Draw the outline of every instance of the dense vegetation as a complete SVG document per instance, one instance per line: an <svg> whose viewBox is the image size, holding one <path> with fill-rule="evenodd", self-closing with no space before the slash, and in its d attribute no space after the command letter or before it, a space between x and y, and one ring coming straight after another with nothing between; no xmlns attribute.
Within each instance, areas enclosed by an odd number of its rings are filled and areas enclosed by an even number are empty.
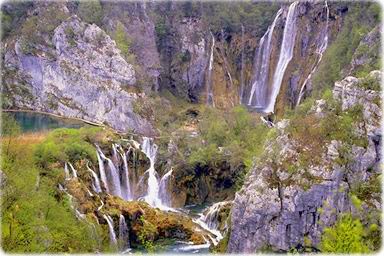
<svg viewBox="0 0 384 256"><path fill-rule="evenodd" d="M10 116L3 114L2 118L3 124L1 137L2 149L6 145L6 150L2 150L1 157L2 182L1 186L2 194L1 205L2 225L2 248L7 252L46 252L92 252L102 250L101 236L102 230L76 218L71 206L70 198L58 190L57 182L63 174L62 169L52 166L48 169L41 166L42 159L48 159L44 166L49 163L52 155L60 155L64 157L72 157L65 154L77 152L81 155L78 144L67 144L67 151L54 147L50 148L53 152L47 151L44 155L37 147L44 148L48 145L53 146L47 141L41 144L46 135L37 133L20 136L17 136L19 129ZM59 143L58 147L64 145ZM66 136L62 131L61 135Z"/></svg>

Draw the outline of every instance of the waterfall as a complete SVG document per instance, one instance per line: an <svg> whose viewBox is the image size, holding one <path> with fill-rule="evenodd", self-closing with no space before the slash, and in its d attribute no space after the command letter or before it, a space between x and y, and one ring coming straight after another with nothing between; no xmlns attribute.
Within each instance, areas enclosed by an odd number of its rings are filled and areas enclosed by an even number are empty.
<svg viewBox="0 0 384 256"><path fill-rule="evenodd" d="M244 38L245 30L243 24L241 24L241 28L242 32L241 37L241 43L242 47L241 52L241 65L240 82L240 105L243 101L244 87L244 60L245 56L244 51L244 43L245 45Z"/></svg>
<svg viewBox="0 0 384 256"><path fill-rule="evenodd" d="M68 162L69 165L71 169L73 177L76 178L77 178L77 172L74 168L72 164Z"/></svg>
<svg viewBox="0 0 384 256"><path fill-rule="evenodd" d="M102 182L104 186L107 193L109 193L110 192L108 184L107 179L105 172L104 163L101 156L105 156L104 155L101 150L99 146L97 144L96 147L97 148L96 152L98 160L99 167L99 171L101 179Z"/></svg>
<svg viewBox="0 0 384 256"><path fill-rule="evenodd" d="M113 195L121 197L121 191L120 182L119 171L114 164L112 160L105 156L99 147L96 144L97 148L97 153L99 164L100 174L102 181L106 187L107 192L113 194ZM106 173L105 174L104 162L101 160L106 160L108 165L109 173L108 177L109 176L111 180L111 181L112 182L108 183L108 179ZM113 149L117 148L113 146Z"/></svg>
<svg viewBox="0 0 384 256"><path fill-rule="evenodd" d="M231 202L227 201L222 201L224 202L219 202L214 204L206 209L204 212L199 214L199 218L194 220L193 221L198 224L203 228L208 231L212 234L215 235L215 239L210 236L210 238L215 246L219 241L224 238L220 230L219 224L219 216L220 212L224 206L228 206Z"/></svg>
<svg viewBox="0 0 384 256"><path fill-rule="evenodd" d="M161 178L159 188L159 194L162 204L170 207L172 204L172 199L170 193L170 180L172 176L173 169L171 167L171 170L169 171Z"/></svg>
<svg viewBox="0 0 384 256"><path fill-rule="evenodd" d="M147 194L144 198L146 202L155 207L159 207L162 206L161 199L160 201L159 194L159 182L157 177L158 175L156 171L154 166L158 147L157 146L153 141L154 140L146 137L143 137L142 152L149 158L150 162L150 166L148 170L145 172L148 172L149 177L148 178L148 185Z"/></svg>
<svg viewBox="0 0 384 256"><path fill-rule="evenodd" d="M112 181L111 192L113 195L121 197L121 193L120 178L119 171L114 164L112 160L106 157L105 159L107 160L109 171L110 176Z"/></svg>
<svg viewBox="0 0 384 256"><path fill-rule="evenodd" d="M273 22L266 32L260 40L258 50L255 57L255 65L254 63L255 70L254 79L252 86L248 102L248 105L251 105L257 108L264 108L267 102L268 95L269 73L269 65L271 56L271 52L272 48L271 46L273 33L277 22L279 19L284 9L280 9L277 13ZM256 93L256 97L254 98L255 93Z"/></svg>
<svg viewBox="0 0 384 256"><path fill-rule="evenodd" d="M123 215L120 215L119 220L119 247L121 251L125 251L128 247L129 249L129 232L127 224Z"/></svg>
<svg viewBox="0 0 384 256"><path fill-rule="evenodd" d="M129 150L125 153L122 148L120 154L123 160L123 171L121 177L121 183L122 195L125 200L132 200L133 198L130 185L129 172L127 155L129 152Z"/></svg>
<svg viewBox="0 0 384 256"><path fill-rule="evenodd" d="M66 161L65 164L64 168L65 176L66 178L64 179L69 180L70 178L70 173L69 175L68 165Z"/></svg>
<svg viewBox="0 0 384 256"><path fill-rule="evenodd" d="M214 106L214 102L212 90L212 71L213 67L214 55L215 39L211 31L210 33L212 40L210 55L208 70L207 83L207 105L211 105Z"/></svg>
<svg viewBox="0 0 384 256"><path fill-rule="evenodd" d="M325 51L328 45L328 36L329 16L329 9L327 1L325 1L326 15L326 23L325 28L321 34L322 39L323 39L316 52L319 56L317 61L310 73L303 83L300 90L298 99L296 105L297 106L300 104L301 100L304 95L304 89L305 89L308 82L311 78L314 72L315 72L319 65L322 59L324 51Z"/></svg>
<svg viewBox="0 0 384 256"><path fill-rule="evenodd" d="M116 245L117 245L117 241L116 236L114 229L113 222L112 218L108 215L103 215L103 217L107 222L109 230L110 240L111 244Z"/></svg>
<svg viewBox="0 0 384 256"><path fill-rule="evenodd" d="M283 34L283 38L280 53L279 59L277 64L273 79L271 96L270 97L269 102L264 112L269 113L274 112L274 108L277 96L278 96L285 71L289 63L293 56L293 51L295 43L296 33L296 8L299 2L298 1L293 3L289 6Z"/></svg>
<svg viewBox="0 0 384 256"><path fill-rule="evenodd" d="M88 161L86 165L88 170L91 173L93 178L92 187L95 192L98 193L102 192L101 188L100 181L96 173L89 167L88 163Z"/></svg>

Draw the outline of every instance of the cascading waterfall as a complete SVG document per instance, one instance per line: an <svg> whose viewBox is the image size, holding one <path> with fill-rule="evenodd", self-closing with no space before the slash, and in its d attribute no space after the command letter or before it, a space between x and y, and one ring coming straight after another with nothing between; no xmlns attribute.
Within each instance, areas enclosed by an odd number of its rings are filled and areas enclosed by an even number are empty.
<svg viewBox="0 0 384 256"><path fill-rule="evenodd" d="M243 24L241 24L242 33L241 36L241 43L242 47L241 54L241 65L240 82L240 103L244 102L243 101L244 87L244 61L245 57L244 50L244 45L245 43L244 38L245 30Z"/></svg>
<svg viewBox="0 0 384 256"><path fill-rule="evenodd" d="M68 166L67 162L65 162L64 171L66 179L67 180L71 179L70 178L69 169L68 171Z"/></svg>
<svg viewBox="0 0 384 256"><path fill-rule="evenodd" d="M127 153L126 154L120 146L121 151L119 152L123 161L123 171L121 175L121 185L122 197L126 200L131 200L133 199L130 185L129 172L127 154L129 153L129 149Z"/></svg>
<svg viewBox="0 0 384 256"><path fill-rule="evenodd" d="M107 193L108 192L116 196L122 197L121 196L121 191L119 170L117 169L112 160L107 157L102 153L101 149L97 146L98 156L99 161L100 175L104 184L106 184ZM108 175L106 175L104 166L104 162L102 160L108 161L107 162L107 163L109 171ZM111 182L107 183L109 179ZM114 146L113 149L115 148Z"/></svg>
<svg viewBox="0 0 384 256"><path fill-rule="evenodd" d="M287 67L289 63L293 56L293 51L295 43L297 26L296 25L296 8L299 2L298 1L293 3L289 6L283 34L283 38L281 48L279 59L276 67L273 79L271 96L270 97L269 102L267 106L264 110L264 112L269 113L273 113L276 99L280 90L281 84Z"/></svg>
<svg viewBox="0 0 384 256"><path fill-rule="evenodd" d="M76 178L77 178L77 172L71 163L68 162L69 165L71 169L73 177Z"/></svg>
<svg viewBox="0 0 384 256"><path fill-rule="evenodd" d="M121 251L125 251L128 247L129 249L129 232L127 224L123 215L120 215L119 220L119 247Z"/></svg>
<svg viewBox="0 0 384 256"><path fill-rule="evenodd" d="M169 171L161 178L159 188L159 194L162 204L168 206L172 205L171 199L172 200L169 189L171 183L170 183L172 175L173 170L171 167L170 171Z"/></svg>
<svg viewBox="0 0 384 256"><path fill-rule="evenodd" d="M110 239L110 243L114 245L117 245L117 241L116 236L114 229L113 222L112 218L108 215L103 215L103 217L107 222L109 230Z"/></svg>
<svg viewBox="0 0 384 256"><path fill-rule="evenodd" d="M328 45L328 36L329 16L329 9L327 1L325 1L326 15L326 23L325 28L321 34L322 39L323 39L316 52L319 56L317 61L310 73L303 83L300 90L298 99L296 105L297 106L300 104L301 100L304 95L304 89L305 89L308 82L311 78L313 74L317 69L322 59L324 51L325 51Z"/></svg>
<svg viewBox="0 0 384 256"><path fill-rule="evenodd" d="M92 187L95 192L98 193L102 192L101 187L100 181L96 173L89 167L88 162L86 165L89 172L91 173L93 178Z"/></svg>
<svg viewBox="0 0 384 256"><path fill-rule="evenodd" d="M105 171L104 164L102 158L102 156L105 157L103 153L98 145L96 145L97 150L96 150L98 161L99 167L99 171L101 179L102 182L107 193L111 192L110 191L109 188Z"/></svg>
<svg viewBox="0 0 384 256"><path fill-rule="evenodd" d="M277 13L274 20L272 24L260 40L258 50L255 57L255 73L251 90L248 102L248 104L256 108L263 108L267 105L268 92L268 88L269 80L268 82L269 72L269 66L271 55L272 46L271 48L272 38L276 24L280 17L284 9L280 9Z"/></svg>
<svg viewBox="0 0 384 256"><path fill-rule="evenodd" d="M155 207L161 207L162 205L161 201L159 197L159 182L157 177L158 175L155 169L154 165L158 147L157 146L153 141L153 139L145 137L143 137L142 152L149 158L150 162L150 166L148 170L145 172L148 172L149 177L148 178L148 183L147 194L144 198L146 202Z"/></svg>
<svg viewBox="0 0 384 256"><path fill-rule="evenodd" d="M210 33L212 40L210 55L208 70L207 83L207 105L211 105L213 106L215 105L214 102L212 88L212 71L213 67L214 55L215 39L211 31Z"/></svg>

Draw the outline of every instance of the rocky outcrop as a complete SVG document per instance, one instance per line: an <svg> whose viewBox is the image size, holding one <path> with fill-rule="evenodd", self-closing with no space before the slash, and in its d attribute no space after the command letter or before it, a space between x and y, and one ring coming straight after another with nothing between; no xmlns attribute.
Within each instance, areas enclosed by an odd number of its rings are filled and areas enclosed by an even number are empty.
<svg viewBox="0 0 384 256"><path fill-rule="evenodd" d="M381 44L380 39L381 34L380 31L380 26L378 25L371 31L367 35L363 37L352 57L352 60L350 65L349 74L354 75L362 72L366 72L375 68L380 68L380 60L379 60Z"/></svg>
<svg viewBox="0 0 384 256"><path fill-rule="evenodd" d="M155 23L151 14L154 8L153 3L147 2L106 2L103 6L104 15L103 22L105 24L106 30L112 38L116 35L117 26L122 25L124 30L125 40L129 48L129 53L131 56L125 56L127 60L133 61L135 72L139 86L146 91L155 90L155 91L159 90L159 78L161 69L159 53L156 44L156 38Z"/></svg>
<svg viewBox="0 0 384 256"><path fill-rule="evenodd" d="M381 208L380 195L372 191L372 195L364 195L365 199L361 205L356 205L351 195L363 183L370 183L380 172L378 165L380 158L379 148L381 140L379 120L381 116L379 92L365 89L361 87L362 79L348 77L342 81L337 82L334 88L334 97L342 106L342 110L347 111L362 104L363 108L361 120L354 122L355 127L367 127L359 134L368 140L366 147L352 144L339 140L325 141L325 146L320 148L321 156L319 162L304 166L297 161L308 149L314 155L314 150L292 138L288 129L289 121L282 121L276 124L278 135L275 141L270 141L265 150L265 154L257 160L253 169L249 174L242 189L236 195L231 213L231 229L227 252L253 253L260 250L287 251L293 248L309 247L317 251L323 229L333 225L341 214L349 212L359 217L365 223L370 223L365 217L367 212L378 212ZM325 115L318 115L325 108L323 102L319 102L312 112L321 120ZM375 71L370 74L371 82L379 84L381 72ZM345 148L348 144L351 148L346 157ZM349 160L341 161L343 157Z"/></svg>
<svg viewBox="0 0 384 256"><path fill-rule="evenodd" d="M39 44L33 45L38 51L31 53L25 51L24 42L22 36L9 43L4 58L5 73L3 77L4 91L7 96L6 107L43 111L69 117L75 117L89 121L108 125L121 132L134 131L138 133L150 135L155 134L149 122L143 119L133 112L133 105L138 98L146 96L129 92L130 88L134 86L136 81L135 73L131 65L124 60L114 42L105 32L95 25L84 24L77 16L72 16L60 24L53 32L51 46Z"/></svg>

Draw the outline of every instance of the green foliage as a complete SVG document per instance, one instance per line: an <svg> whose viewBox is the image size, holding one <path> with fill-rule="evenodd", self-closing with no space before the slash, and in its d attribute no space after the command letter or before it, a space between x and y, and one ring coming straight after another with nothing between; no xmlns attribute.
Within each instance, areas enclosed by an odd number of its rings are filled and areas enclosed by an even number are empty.
<svg viewBox="0 0 384 256"><path fill-rule="evenodd" d="M44 142L38 145L35 152L35 158L38 165L45 168L51 164L57 162L64 162L68 161L73 162L84 159L88 159L95 163L97 161L94 147L91 143L90 136L99 130L99 128L87 128L75 129L61 128L53 131L48 135Z"/></svg>
<svg viewBox="0 0 384 256"><path fill-rule="evenodd" d="M343 75L342 70L350 64L353 55L364 35L374 28L379 22L380 5L378 3L370 2L355 2L353 3L348 3L348 12L346 16L341 30L337 35L336 39L329 46L325 53L322 61L317 71L313 77L313 86L315 95L320 95L325 88L333 87L334 82L341 79Z"/></svg>
<svg viewBox="0 0 384 256"><path fill-rule="evenodd" d="M337 222L335 226L329 228L325 228L323 232L320 247L322 252L327 253L365 253L369 252L368 248L363 239L364 229L359 219L353 219L351 215L348 214L341 217L341 219Z"/></svg>
<svg viewBox="0 0 384 256"><path fill-rule="evenodd" d="M55 181L49 176L39 176L42 170L35 166L33 152L36 142L26 140L24 142L20 140L12 144L15 152L17 152L16 161L12 160L3 153L1 157L1 169L5 178L3 181L1 207L2 249L7 252L18 253L28 253L87 252L93 252L101 249L98 243L98 235L100 231L97 226L94 229L85 222L77 220L68 202L68 198L64 196L57 190Z"/></svg>
<svg viewBox="0 0 384 256"><path fill-rule="evenodd" d="M219 32L223 29L227 31L232 31L237 32L241 31L241 25L244 25L245 28L250 27L253 31L256 27L256 35L261 36L267 29L276 14L279 7L277 4L265 3L257 2L259 3L247 2L204 2L202 5L202 15L204 20L208 27L215 32Z"/></svg>
<svg viewBox="0 0 384 256"><path fill-rule="evenodd" d="M99 0L89 0L85 1L81 1L79 2L78 11L79 15L83 21L84 21L91 24L93 23L97 25L101 25L101 23L103 15L103 10L101 4Z"/></svg>
<svg viewBox="0 0 384 256"><path fill-rule="evenodd" d="M52 37L53 35L54 29L65 20L69 16L61 8L57 8L56 4L48 5L44 12L43 12L38 16L32 16L27 19L22 26L21 30L22 38L21 43L21 47L22 51L26 54L36 54L38 50L38 44L43 45L48 47L52 47L51 40L47 40L45 36Z"/></svg>
<svg viewBox="0 0 384 256"><path fill-rule="evenodd" d="M143 215L139 217L143 225L138 234L138 239L142 246L143 246L147 253L153 253L158 249L156 245L154 244L152 239L151 238L156 231L156 227L152 224L150 222L146 221Z"/></svg>
<svg viewBox="0 0 384 256"><path fill-rule="evenodd" d="M118 22L116 28L116 30L114 35L114 39L118 47L125 58L128 58L130 54L130 50L131 40L127 35L125 31L124 25L120 22Z"/></svg>
<svg viewBox="0 0 384 256"><path fill-rule="evenodd" d="M366 90L369 90L380 91L381 87L380 84L380 80L377 79L377 78L367 75L369 76L366 76L362 79L361 80L358 85Z"/></svg>

